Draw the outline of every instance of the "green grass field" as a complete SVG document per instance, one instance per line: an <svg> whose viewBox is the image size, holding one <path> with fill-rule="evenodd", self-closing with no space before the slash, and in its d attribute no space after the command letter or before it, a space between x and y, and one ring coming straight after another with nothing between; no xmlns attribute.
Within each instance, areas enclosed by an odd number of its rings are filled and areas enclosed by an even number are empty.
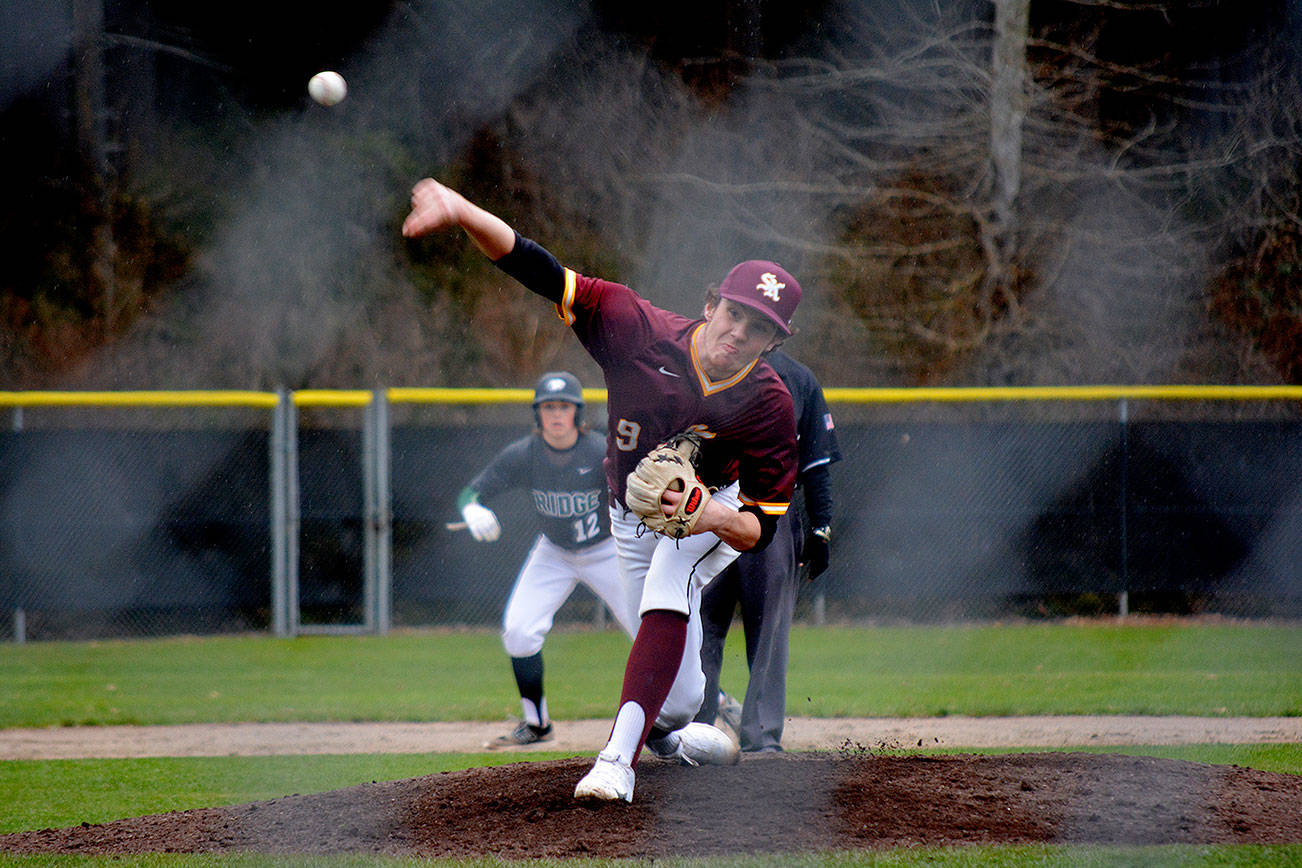
<svg viewBox="0 0 1302 868"><path fill-rule="evenodd" d="M1207 716L1302 716L1302 627L1286 625L1091 622L1087 623L883 628L793 628L789 680L789 713L801 716L900 716L1050 714L1187 714ZM253 721L410 721L499 720L519 710L510 668L493 631L404 632L386 637L233 637L9 645L0 657L0 727ZM549 638L546 653L549 706L558 719L607 717L618 694L629 641L617 632L558 631ZM739 634L728 650L723 671L724 687L740 694L746 681Z"/></svg>
<svg viewBox="0 0 1302 868"><path fill-rule="evenodd" d="M803 716L890 716L1067 714L1174 714L1208 716L1296 716L1302 713L1302 625L1136 621L881 628L799 627L793 631L788 712ZM261 636L9 645L0 656L0 727L248 721L429 720L501 720L518 709L510 670L493 631L421 631L381 637L308 637L284 641ZM16 831L327 790L371 780L394 779L518 759L493 755L427 755L28 761L0 762L0 831ZM910 851L773 859L689 860L657 864L708 865L1175 865L1302 864L1302 847L1196 847L1098 849L1040 847ZM628 641L616 632L556 631L547 644L549 703L556 718L606 717L618 692ZM1125 748L1125 752L1251 766L1302 775L1302 745ZM233 865L266 863L264 858L158 856L135 859L0 856L0 865ZM277 864L339 866L406 865L416 861L342 857L281 860ZM725 659L724 686L739 692L744 685L744 664L737 640ZM491 859L437 864L501 865Z"/></svg>

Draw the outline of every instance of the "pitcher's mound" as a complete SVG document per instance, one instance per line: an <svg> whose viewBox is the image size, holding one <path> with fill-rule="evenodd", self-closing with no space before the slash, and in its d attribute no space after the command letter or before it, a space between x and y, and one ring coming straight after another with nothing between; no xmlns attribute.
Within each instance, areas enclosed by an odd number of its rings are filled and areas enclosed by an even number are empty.
<svg viewBox="0 0 1302 868"><path fill-rule="evenodd" d="M1144 757L1071 753L1039 753L993 756L902 757L816 754L749 755L733 767L687 768L646 758L639 767L633 804L581 804L572 799L573 786L589 767L590 758L524 763L362 785L326 793L0 836L0 851L35 853L107 853L247 851L261 853L366 853L460 857L656 857L859 849L927 845L1040 843L1141 844L1271 843L1302 842L1302 776Z"/></svg>

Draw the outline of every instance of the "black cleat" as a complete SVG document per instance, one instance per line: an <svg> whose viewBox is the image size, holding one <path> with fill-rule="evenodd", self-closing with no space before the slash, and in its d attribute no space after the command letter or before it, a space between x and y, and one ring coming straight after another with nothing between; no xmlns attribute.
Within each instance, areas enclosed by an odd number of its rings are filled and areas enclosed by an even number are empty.
<svg viewBox="0 0 1302 868"><path fill-rule="evenodd" d="M539 728L522 720L511 733L501 736L484 746L493 749L521 746L552 740L553 735L553 728L551 723Z"/></svg>

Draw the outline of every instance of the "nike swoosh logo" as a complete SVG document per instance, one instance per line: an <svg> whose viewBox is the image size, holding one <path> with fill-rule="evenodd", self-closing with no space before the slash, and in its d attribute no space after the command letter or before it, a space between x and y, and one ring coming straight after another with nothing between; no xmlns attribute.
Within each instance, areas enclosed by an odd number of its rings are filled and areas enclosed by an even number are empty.
<svg viewBox="0 0 1302 868"><path fill-rule="evenodd" d="M577 469L577 475L584 475L590 472L594 468L590 467L583 467Z"/></svg>
<svg viewBox="0 0 1302 868"><path fill-rule="evenodd" d="M675 373L668 370L662 365L658 369L661 374L672 377L677 378L681 378L681 375Z"/></svg>

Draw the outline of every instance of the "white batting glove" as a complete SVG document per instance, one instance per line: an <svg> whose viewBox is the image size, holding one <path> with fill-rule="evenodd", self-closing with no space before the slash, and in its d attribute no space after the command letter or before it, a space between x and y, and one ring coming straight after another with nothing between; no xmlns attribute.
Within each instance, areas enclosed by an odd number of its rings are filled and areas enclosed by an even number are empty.
<svg viewBox="0 0 1302 868"><path fill-rule="evenodd" d="M475 502L470 502L462 509L461 513L472 536L477 542L493 542L499 538L501 531L500 525L493 511Z"/></svg>

